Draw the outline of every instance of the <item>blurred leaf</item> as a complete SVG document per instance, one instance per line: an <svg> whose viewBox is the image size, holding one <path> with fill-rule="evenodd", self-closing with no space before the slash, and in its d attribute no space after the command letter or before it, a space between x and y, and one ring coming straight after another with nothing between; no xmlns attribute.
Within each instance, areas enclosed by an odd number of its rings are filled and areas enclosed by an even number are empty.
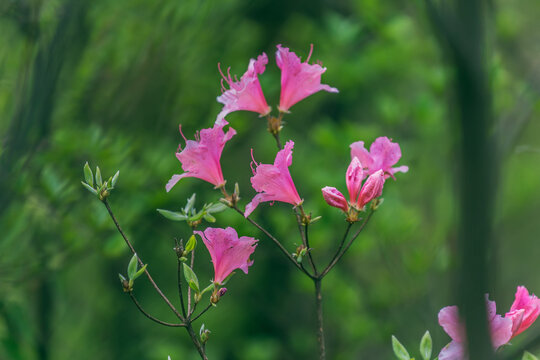
<svg viewBox="0 0 540 360"><path fill-rule="evenodd" d="M227 209L229 207L222 203L214 203L216 204L211 204L206 210L207 213L216 213L221 212Z"/></svg>
<svg viewBox="0 0 540 360"><path fill-rule="evenodd" d="M187 200L186 207L185 205L184 212L187 214L189 214L193 207L196 199L196 193L193 193L191 197Z"/></svg>
<svg viewBox="0 0 540 360"><path fill-rule="evenodd" d="M136 254L134 254L131 259L128 265L127 270L127 274L129 279L131 280L135 280L136 272L137 274L137 269L138 259Z"/></svg>
<svg viewBox="0 0 540 360"><path fill-rule="evenodd" d="M97 191L93 188L91 187L86 183L81 181L81 184L89 191L95 195L97 195Z"/></svg>
<svg viewBox="0 0 540 360"><path fill-rule="evenodd" d="M420 353L422 357L424 360L428 360L431 358L432 350L432 339L430 334L428 330L423 336L420 343Z"/></svg>
<svg viewBox="0 0 540 360"><path fill-rule="evenodd" d="M96 172L95 174L96 184L99 189L103 184L102 179L101 172L99 167L96 167Z"/></svg>
<svg viewBox="0 0 540 360"><path fill-rule="evenodd" d="M392 335L392 346L394 353L399 360L411 360L409 354L405 348L398 340L395 336Z"/></svg>
<svg viewBox="0 0 540 360"><path fill-rule="evenodd" d="M84 166L84 174L86 183L91 187L93 187L94 182L93 177L93 173L87 161Z"/></svg>
<svg viewBox="0 0 540 360"><path fill-rule="evenodd" d="M161 215L170 220L177 221L183 221L187 220L188 217L185 215L180 213L162 209L157 209L157 210Z"/></svg>
<svg viewBox="0 0 540 360"><path fill-rule="evenodd" d="M200 292L198 279L195 273L194 272L187 264L183 263L184 276L186 280L190 287L198 293Z"/></svg>
<svg viewBox="0 0 540 360"><path fill-rule="evenodd" d="M527 351L525 351L523 355L522 360L538 360L538 358L534 355L531 353Z"/></svg>

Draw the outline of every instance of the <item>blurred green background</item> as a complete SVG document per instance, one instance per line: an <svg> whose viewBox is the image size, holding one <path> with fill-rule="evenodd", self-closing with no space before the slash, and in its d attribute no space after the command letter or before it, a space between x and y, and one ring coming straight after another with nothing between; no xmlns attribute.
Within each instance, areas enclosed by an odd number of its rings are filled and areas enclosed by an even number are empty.
<svg viewBox="0 0 540 360"><path fill-rule="evenodd" d="M319 190L328 185L345 190L344 174L350 160L349 144L360 139L370 143L378 136L389 136L401 145L403 157L399 164L410 166L410 171L385 184L384 203L366 230L323 285L329 359L391 359L390 335L394 334L411 349L415 349L425 329L432 331L435 352L451 340L437 324L438 309L456 302L452 288L456 236L457 202L455 181L458 173L451 69L429 23L422 1L331 0L303 1L94 0L0 0L0 359L105 359L198 359L185 330L164 328L144 318L123 293L116 274L125 271L130 255L101 203L81 186L83 164L99 165L107 177L120 169L120 179L109 202L159 285L175 302L176 263L172 238L188 238L188 226L161 218L155 208L179 209L193 192L198 193L198 204L219 200L219 193L198 179L184 179L167 195L163 185L181 167L174 154L181 138L177 130L179 122L190 139L198 129L211 126L220 110L218 61L240 76L251 58L266 51L270 63L260 79L268 102L277 108L280 74L274 60L275 44L283 44L304 58L314 43L313 59L320 59L328 69L322 81L341 90L339 94L318 93L293 106L281 138L296 142L291 173L307 210L323 217L311 230L312 245L319 263L328 261L346 225L339 211L326 205ZM537 266L540 255L540 96L540 2L532 0L493 1L489 26L490 76L494 97L495 127L501 145L501 177L496 213L496 241L491 251L491 296L503 313L510 307L517 284L540 294L540 277ZM268 240L233 212L223 212L214 226L234 226L240 234L261 238L248 276L238 272L229 283L227 296L202 320L212 332L206 351L211 359L263 360L316 358L312 282L294 269ZM221 163L229 183L239 182L244 206L255 193L249 185L251 147L258 161L270 163L275 155L275 141L266 131L266 122L253 113L237 112L227 118L238 133L226 146ZM278 203L261 205L253 216L275 233L292 252L299 240L290 207ZM174 318L143 278L136 283L135 293L147 309L166 321ZM197 270L202 283L212 278L212 268L206 250L199 244ZM538 324L521 337L540 335Z"/></svg>

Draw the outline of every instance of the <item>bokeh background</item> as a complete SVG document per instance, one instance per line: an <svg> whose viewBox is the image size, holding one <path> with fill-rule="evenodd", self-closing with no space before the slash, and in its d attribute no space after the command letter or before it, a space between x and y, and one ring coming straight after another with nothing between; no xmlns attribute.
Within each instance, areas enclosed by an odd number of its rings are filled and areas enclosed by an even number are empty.
<svg viewBox="0 0 540 360"><path fill-rule="evenodd" d="M344 174L349 162L349 144L360 139L370 143L378 136L389 136L399 143L410 171L385 184L383 206L333 273L326 278L323 289L328 352L331 359L392 359L390 337L393 333L414 352L425 329L431 330L436 352L450 340L437 323L438 309L456 302L453 284L457 230L457 138L451 66L431 26L422 1L327 0L308 1L94 0L1 0L0 13L0 359L117 359L198 359L184 330L161 327L143 317L122 291L117 274L125 271L130 255L101 203L81 186L83 164L99 165L107 177L120 170L119 182L109 202L160 286L176 301L176 263L172 238L188 238L187 224L168 221L155 212L158 207L177 211L194 191L199 204L219 200L219 193L198 179L184 179L167 195L163 185L181 168L174 155L181 138L177 129L180 122L187 137L212 124L221 107L214 99L220 94L218 61L240 76L251 58L265 51L270 63L260 79L269 104L278 107L280 74L274 60L275 44L285 44L304 58L314 43L313 59L320 59L328 69L322 81L340 89L340 94L319 93L293 106L281 138L296 141L291 173L308 210L323 217L310 231L316 260L327 262L346 226L338 210L325 205L319 189L327 185L345 189ZM490 292L501 313L510 307L516 286L522 284L539 294L540 216L540 3L532 0L492 1L488 22L489 77L494 99L493 133L499 138L501 176L496 204L495 242L490 249ZM210 359L267 360L316 358L313 284L290 265L267 239L232 212L218 213L216 227L235 226L239 233L261 238L248 276L238 272L229 283L227 296L202 320L212 332L207 348ZM266 122L255 114L238 112L227 117L238 133L226 146L221 163L229 183L239 182L244 205L255 194L249 185L251 147L258 161L271 162L275 155L275 141L266 131ZM260 206L253 216L275 233L292 252L299 241L293 215L288 205ZM136 283L135 293L147 309L163 319L173 321L172 315L143 278ZM197 271L202 282L212 278L211 265L205 249L199 243ZM521 337L540 335L538 324Z"/></svg>

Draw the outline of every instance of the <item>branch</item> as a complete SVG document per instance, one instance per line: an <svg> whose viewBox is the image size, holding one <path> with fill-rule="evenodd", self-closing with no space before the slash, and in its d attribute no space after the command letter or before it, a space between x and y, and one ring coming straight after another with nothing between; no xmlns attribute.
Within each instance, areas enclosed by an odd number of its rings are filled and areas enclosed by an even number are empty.
<svg viewBox="0 0 540 360"><path fill-rule="evenodd" d="M278 240L265 229L256 222L249 217L245 217L243 211L239 209L236 204L231 207L235 210L245 218L249 222L261 231L277 245L282 252L295 266L309 277L313 279L315 277L305 270Z"/></svg>
<svg viewBox="0 0 540 360"><path fill-rule="evenodd" d="M197 315L192 319L190 319L190 321L191 323L195 321L206 312L212 307L212 303L210 303L210 305L209 303L205 309L204 309Z"/></svg>
<svg viewBox="0 0 540 360"><path fill-rule="evenodd" d="M371 210L367 217L364 220L360 227L347 244L343 249L341 253L338 252L332 261L327 267L320 275L321 278L327 275L328 273L337 263L344 255L368 223L374 212L374 210ZM351 223L348 227L341 244L340 249L342 248L345 241L346 236L347 236L352 225Z"/></svg>
<svg viewBox="0 0 540 360"><path fill-rule="evenodd" d="M181 307L182 313L185 319L187 317L186 312L183 295L182 288L182 261L179 259L177 259L178 266L177 267L178 290L181 304Z"/></svg>
<svg viewBox="0 0 540 360"><path fill-rule="evenodd" d="M132 292L128 292L131 299L136 306L140 311L143 314L149 319L159 324L170 327L186 327L186 325L182 323L180 324L168 323L160 320L154 317L145 311L136 299Z"/></svg>
<svg viewBox="0 0 540 360"><path fill-rule="evenodd" d="M108 202L106 198L102 201L105 206L117 229L125 241L127 245L131 251L134 255L137 254L133 246L123 231L110 207ZM174 306L164 294L155 282L151 276L146 268L145 268L144 272L154 288L166 303L173 312L179 319L183 321L184 319ZM138 255L137 258L138 262L141 267L144 267L144 264Z"/></svg>

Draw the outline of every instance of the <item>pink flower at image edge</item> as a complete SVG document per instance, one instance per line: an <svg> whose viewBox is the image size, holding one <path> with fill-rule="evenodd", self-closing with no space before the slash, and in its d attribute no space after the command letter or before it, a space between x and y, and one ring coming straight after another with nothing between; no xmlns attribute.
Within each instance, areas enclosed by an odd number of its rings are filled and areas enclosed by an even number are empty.
<svg viewBox="0 0 540 360"><path fill-rule="evenodd" d="M310 52L305 62L301 62L301 58L287 48L277 45L276 62L281 71L281 89L279 110L287 113L291 106L311 95L322 90L334 93L340 92L337 89L325 84L321 84L321 76L327 69L318 64L308 64L313 50L313 45L311 45Z"/></svg>
<svg viewBox="0 0 540 360"><path fill-rule="evenodd" d="M255 159L253 161L257 168L254 171L254 175L251 179L252 187L258 192L249 204L246 205L245 213L245 217L249 216L261 202L278 201L292 204L296 206L301 204L302 200L299 196L289 171L289 167L292 163L292 150L294 146L294 141L288 141L283 149L278 152L273 165L269 164L256 164Z"/></svg>
<svg viewBox="0 0 540 360"><path fill-rule="evenodd" d="M253 263L249 258L254 251L258 240L251 237L243 236L239 238L235 229L228 227L226 229L218 228L207 228L204 232L196 231L194 233L200 235L210 254L215 273L213 282L220 284L236 269L240 269L247 275L248 269Z"/></svg>
<svg viewBox="0 0 540 360"><path fill-rule="evenodd" d="M210 183L217 187L221 186L225 184L220 163L221 155L226 142L232 138L236 133L234 129L230 127L226 134L222 129L228 123L225 121L220 124L216 124L211 128L201 130L195 140L186 140L186 146L182 151L176 153L176 157L181 163L184 173L173 175L166 185L166 191L169 192L174 185L181 179L187 177L195 177L201 179ZM180 127L180 133L183 135Z"/></svg>
<svg viewBox="0 0 540 360"><path fill-rule="evenodd" d="M536 320L540 314L540 300L533 293L531 296L525 286L518 286L515 295L515 299L509 311L504 316L513 320L512 338L529 328Z"/></svg>

